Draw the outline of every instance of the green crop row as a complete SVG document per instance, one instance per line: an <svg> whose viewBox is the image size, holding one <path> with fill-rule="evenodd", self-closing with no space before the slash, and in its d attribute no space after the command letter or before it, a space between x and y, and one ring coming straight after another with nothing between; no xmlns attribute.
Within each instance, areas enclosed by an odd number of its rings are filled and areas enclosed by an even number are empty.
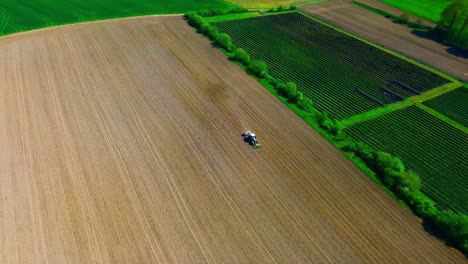
<svg viewBox="0 0 468 264"><path fill-rule="evenodd" d="M384 103L392 103L396 99L390 94L386 92L381 88L391 86L390 80L397 80L419 91L423 92L450 82L445 78L385 52L315 21L297 12L213 23L222 31L230 35L234 44L248 51L252 58L264 60L269 66L270 73L275 77L281 80L290 80L295 82L304 94L313 99L318 110L328 112L331 117L340 119L368 111L379 105L356 91L359 89ZM415 94L400 89L401 96L408 97Z"/></svg>
<svg viewBox="0 0 468 264"><path fill-rule="evenodd" d="M456 212L468 214L468 167L468 135L459 130L416 107L412 106L373 120L351 126L345 132L356 140L361 141L374 148L394 154L404 160L407 167L415 172L421 177L423 185L422 191L438 203L439 207L445 209L451 209Z"/></svg>
<svg viewBox="0 0 468 264"><path fill-rule="evenodd" d="M435 110L459 123L468 128L468 88L459 88L457 89L428 101L423 104Z"/></svg>

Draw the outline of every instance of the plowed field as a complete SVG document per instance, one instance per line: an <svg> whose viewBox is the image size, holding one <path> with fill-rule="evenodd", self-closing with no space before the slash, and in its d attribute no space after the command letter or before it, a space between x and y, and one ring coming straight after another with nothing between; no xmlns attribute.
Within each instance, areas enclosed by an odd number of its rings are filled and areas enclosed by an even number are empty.
<svg viewBox="0 0 468 264"><path fill-rule="evenodd" d="M58 28L11 36L0 41L0 263L301 263L353 263L358 262L387 263L442 263L463 262L464 258L427 233L418 220L385 193L355 166L254 80L178 17L153 17L102 22ZM240 134L248 128L255 131L264 147L254 151L242 141Z"/></svg>

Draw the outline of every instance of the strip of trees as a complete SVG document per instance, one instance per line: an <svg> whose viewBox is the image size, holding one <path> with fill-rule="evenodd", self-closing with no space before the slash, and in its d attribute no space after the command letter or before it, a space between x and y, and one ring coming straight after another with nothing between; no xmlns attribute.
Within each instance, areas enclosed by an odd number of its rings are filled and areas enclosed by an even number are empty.
<svg viewBox="0 0 468 264"><path fill-rule="evenodd" d="M441 15L441 18L437 26L434 31L435 34L443 40L449 43L459 47L463 49L468 50L468 0L456 0L448 5L445 9Z"/></svg>

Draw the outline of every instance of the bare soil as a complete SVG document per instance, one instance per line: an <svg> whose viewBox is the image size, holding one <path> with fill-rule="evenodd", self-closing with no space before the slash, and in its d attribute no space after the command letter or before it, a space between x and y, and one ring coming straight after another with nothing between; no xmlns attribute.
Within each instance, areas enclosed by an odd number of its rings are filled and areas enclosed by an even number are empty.
<svg viewBox="0 0 468 264"><path fill-rule="evenodd" d="M465 261L460 253L448 247L425 231L420 221L385 193L344 156L240 68L230 61L178 16L118 20L57 28L10 36L0 41L0 263L360 263L452 263ZM255 130L264 148L257 150L250 149L239 135L246 130Z"/></svg>
<svg viewBox="0 0 468 264"><path fill-rule="evenodd" d="M466 82L468 81L468 53L442 44L428 38L422 33L415 32L403 25L395 23L391 20L382 16L369 11L352 3L348 0L330 0L330 1L304 6L299 9L332 24L342 29L369 40L389 49L403 54L413 59L435 68ZM374 0L362 0L361 2L368 5L399 15L404 12ZM431 22L423 20L425 24L433 26Z"/></svg>

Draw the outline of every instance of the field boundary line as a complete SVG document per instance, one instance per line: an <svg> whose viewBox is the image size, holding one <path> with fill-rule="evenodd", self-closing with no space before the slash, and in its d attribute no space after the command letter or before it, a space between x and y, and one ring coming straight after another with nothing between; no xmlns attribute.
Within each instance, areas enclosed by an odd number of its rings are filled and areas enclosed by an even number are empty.
<svg viewBox="0 0 468 264"><path fill-rule="evenodd" d="M436 74L453 82L459 82L457 79L443 72L416 60L408 57L395 51L389 49L385 47L372 42L366 39L356 35L352 33L339 28L327 22L317 18L301 10L296 10L296 12L306 16L311 19L319 23L329 27L339 32L359 40L365 43L381 50L394 56L404 60L422 68Z"/></svg>
<svg viewBox="0 0 468 264"><path fill-rule="evenodd" d="M0 41L11 38L25 35L32 34L38 32L64 28L69 27L92 24L106 23L121 20L127 20L147 18L156 17L175 17L179 16L181 17L185 14L179 13L181 14L159 14L149 15L135 16L115 18L99 20L88 21L68 24L57 25L30 30L14 32L14 33L4 35L0 35Z"/></svg>
<svg viewBox="0 0 468 264"><path fill-rule="evenodd" d="M330 0L311 0L313 1L308 1L303 3L297 4L296 7L301 7L303 6L315 4L324 2L328 2Z"/></svg>
<svg viewBox="0 0 468 264"><path fill-rule="evenodd" d="M464 85L461 82L457 81L449 83L448 83L425 92L420 95L413 96L408 99L412 99L415 103L421 103L421 102L429 100L447 93L459 88L460 88Z"/></svg>
<svg viewBox="0 0 468 264"><path fill-rule="evenodd" d="M362 123L368 121L378 118L399 110L404 109L411 106L416 103L409 98L405 100L400 102L390 104L364 112L347 118L340 120L340 122L344 129L356 124Z"/></svg>
<svg viewBox="0 0 468 264"><path fill-rule="evenodd" d="M468 134L468 128L459 123L452 119L433 109L427 106L420 103L416 103L415 106L429 114L430 114L435 117L454 127L460 130L466 134Z"/></svg>
<svg viewBox="0 0 468 264"><path fill-rule="evenodd" d="M356 124L372 120L393 112L399 110L409 107L413 105L421 103L452 91L463 87L460 82L456 81L435 88L423 93L424 94L413 96L408 98L403 101L390 104L361 113L341 120L340 123L346 128Z"/></svg>

